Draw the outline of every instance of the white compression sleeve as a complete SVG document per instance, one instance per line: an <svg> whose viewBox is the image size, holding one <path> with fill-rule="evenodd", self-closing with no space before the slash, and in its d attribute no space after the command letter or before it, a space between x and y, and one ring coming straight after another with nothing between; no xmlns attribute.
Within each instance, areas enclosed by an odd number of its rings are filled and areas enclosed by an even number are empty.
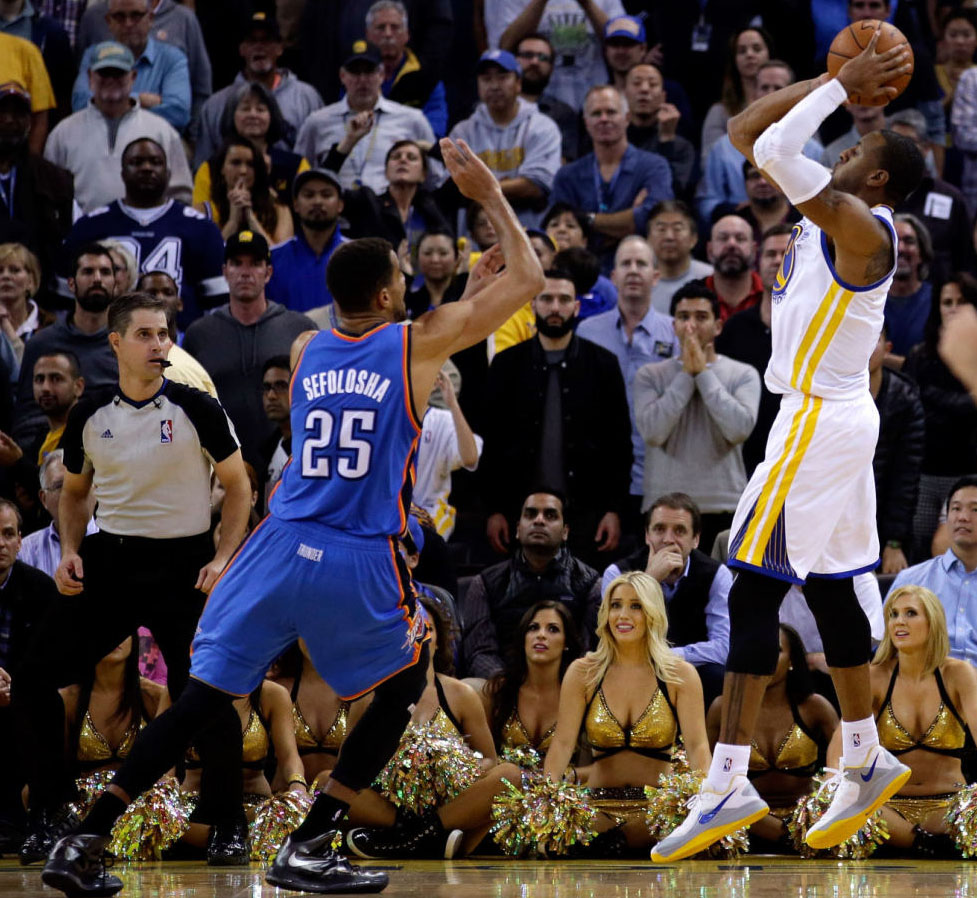
<svg viewBox="0 0 977 898"><path fill-rule="evenodd" d="M848 95L838 79L833 79L812 92L793 107L784 117L767 128L754 143L754 157L758 166L772 177L784 192L788 200L795 206L816 196L830 181L832 173L818 163L803 156L803 149L822 123Z"/></svg>

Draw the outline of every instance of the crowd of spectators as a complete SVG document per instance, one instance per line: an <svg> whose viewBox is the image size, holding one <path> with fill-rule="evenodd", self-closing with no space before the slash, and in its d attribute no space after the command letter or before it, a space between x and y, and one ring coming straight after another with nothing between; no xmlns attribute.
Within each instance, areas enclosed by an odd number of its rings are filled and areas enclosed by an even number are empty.
<svg viewBox="0 0 977 898"><path fill-rule="evenodd" d="M952 656L977 663L977 598L969 593L977 563L977 404L937 351L942 331L963 306L977 307L977 3L871 0L658 4L637 0L278 0L184 0L0 0L0 497L0 658L0 824L15 833L23 822L5 698L30 632L43 609L59 600L50 581L59 551L57 499L65 463L58 449L70 410L83 394L117 383L118 366L107 337L112 298L136 288L165 300L172 345L169 375L219 397L256 479L255 508L261 512L290 454L289 347L299 332L335 325L325 271L334 249L349 239L380 235L391 242L407 280L410 318L463 296L468 271L496 240L490 222L447 180L437 138L463 140L493 170L547 270L545 290L490 339L455 356L441 375L419 442L416 501L424 532L415 578L451 592L460 635L456 661L462 675L493 678L523 614L541 599L566 603L586 647L594 647L601 587L626 570L644 570L662 583L674 651L698 669L708 699L719 694L728 641L726 539L739 496L762 454L780 399L766 388L772 296L799 212L730 142L725 123L753 100L822 71L830 38L850 20L887 17L905 33L916 55L911 88L887 108L846 105L828 119L804 154L830 167L867 132L888 127L916 140L928 163L925 182L895 213L898 253L881 336L868 372L881 423L875 464L882 581L927 586L945 605Z"/></svg>

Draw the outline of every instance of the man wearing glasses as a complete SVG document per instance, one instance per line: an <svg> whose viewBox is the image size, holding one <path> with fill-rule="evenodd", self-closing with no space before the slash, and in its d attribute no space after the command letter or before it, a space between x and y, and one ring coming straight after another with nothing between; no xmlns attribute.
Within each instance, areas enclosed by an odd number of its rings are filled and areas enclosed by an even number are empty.
<svg viewBox="0 0 977 898"><path fill-rule="evenodd" d="M521 39L517 44L515 56L522 69L522 87L520 96L528 102L535 103L540 112L552 119L559 127L562 138L562 154L564 162L575 160L579 154L580 133L579 116L569 105L546 92L553 72L554 60L554 50L549 40L543 34L533 33Z"/></svg>
<svg viewBox="0 0 977 898"><path fill-rule="evenodd" d="M150 30L153 19L151 0L110 0L105 18L112 38L130 50L135 60L135 79L132 91L140 106L162 117L180 132L189 124L191 112L191 85L187 58L179 48L161 42L150 36ZM72 110L78 111L87 105L91 97L88 75L95 47L89 47L84 53L72 94Z"/></svg>

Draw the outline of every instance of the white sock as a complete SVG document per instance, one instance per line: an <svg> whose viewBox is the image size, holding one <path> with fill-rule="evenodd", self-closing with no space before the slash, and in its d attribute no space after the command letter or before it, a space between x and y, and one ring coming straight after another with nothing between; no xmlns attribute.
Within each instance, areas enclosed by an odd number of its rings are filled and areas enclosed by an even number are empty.
<svg viewBox="0 0 977 898"><path fill-rule="evenodd" d="M706 788L711 791L722 792L727 790L733 777L747 774L751 749L751 745L737 745L717 743L714 749L711 765L705 783Z"/></svg>
<svg viewBox="0 0 977 898"><path fill-rule="evenodd" d="M862 720L854 721L842 720L842 743L845 766L850 767L860 767L865 765L871 751L879 745L878 734L874 718L870 716Z"/></svg>

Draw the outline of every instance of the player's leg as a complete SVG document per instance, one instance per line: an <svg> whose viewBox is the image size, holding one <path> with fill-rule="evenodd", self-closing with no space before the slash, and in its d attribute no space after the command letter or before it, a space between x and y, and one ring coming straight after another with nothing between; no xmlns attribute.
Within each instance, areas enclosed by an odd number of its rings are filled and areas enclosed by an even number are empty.
<svg viewBox="0 0 977 898"><path fill-rule="evenodd" d="M247 821L243 808L241 727L236 712L229 706L195 736L194 743L202 763L200 797L193 818L212 825L211 836L208 846L208 862L215 865L246 865L249 861L249 847L247 843ZM147 622L167 664L167 686L174 701L180 696L188 681L190 665L190 649L206 597L194 587L200 570L213 556L213 546L208 533L201 538L165 541L166 565L156 565L161 572L156 594L153 598L154 614Z"/></svg>
<svg viewBox="0 0 977 898"><path fill-rule="evenodd" d="M86 538L82 545L85 575L85 593L75 597L60 597L37 629L23 663L12 674L11 695L18 747L29 784L29 831L19 855L23 864L44 860L57 838L60 821L59 810L73 795L73 782L64 749L64 705L58 689L79 681L107 654L136 629L137 619L133 598L112 587L118 578L128 575L126 560L112 550L109 537L97 534Z"/></svg>
<svg viewBox="0 0 977 898"><path fill-rule="evenodd" d="M425 689L428 660L426 621L417 605L409 574L393 540L366 540L337 536L321 539L313 532L304 532L303 574L306 597L296 591L292 611L317 670L340 696L349 697L374 692L371 703L343 743L337 763L301 826L286 840L265 877L270 883L286 888L315 891L380 890L387 884L387 875L352 868L342 856L328 849L357 792L369 786L392 756L410 720L411 709Z"/></svg>
<svg viewBox="0 0 977 898"><path fill-rule="evenodd" d="M75 831L59 841L50 855L42 877L46 883L71 895L110 895L122 888L122 881L106 873L103 855L112 827L127 805L182 757L190 743L216 719L230 715L237 721L232 702L235 697L249 694L261 681L269 664L295 637L295 631L281 609L290 588L290 569L286 563L268 567L267 558L279 557L274 532L260 538L256 530L235 557L212 592L199 623L199 637L195 639L190 681L173 706L141 730L122 768Z"/></svg>
<svg viewBox="0 0 977 898"><path fill-rule="evenodd" d="M693 855L727 835L765 815L768 808L749 783L747 777L751 740L767 684L776 667L779 648L779 608L791 584L753 571L740 570L729 593L730 645L723 690L720 740L715 746L711 766L696 803L683 823L654 847L651 857L654 861L667 862Z"/></svg>
<svg viewBox="0 0 977 898"><path fill-rule="evenodd" d="M873 715L869 667L871 648L870 625L858 601L852 577L826 578L810 576L804 587L805 597L818 625L827 662L842 711L842 759L834 797L828 810L808 832L806 840L811 847L824 848L838 844L854 834L871 814L902 787L911 771L879 745L878 733Z"/></svg>
<svg viewBox="0 0 977 898"><path fill-rule="evenodd" d="M123 888L122 880L106 872L104 856L113 826L131 802L154 784L185 752L195 735L217 717L231 713L238 720L232 704L234 696L192 679L175 704L141 730L122 767L75 830L58 841L49 858L42 874L45 884L71 895L111 895Z"/></svg>
<svg viewBox="0 0 977 898"><path fill-rule="evenodd" d="M346 859L330 848L340 826L358 792L369 787L392 756L410 719L412 707L425 689L428 664L428 647L425 643L416 662L387 679L376 688L371 703L342 745L337 763L302 824L287 838L266 874L266 881L282 888L317 892L380 891L388 884L387 874L377 871L365 871L350 865ZM447 837L437 817L431 814L417 838L435 840Z"/></svg>

